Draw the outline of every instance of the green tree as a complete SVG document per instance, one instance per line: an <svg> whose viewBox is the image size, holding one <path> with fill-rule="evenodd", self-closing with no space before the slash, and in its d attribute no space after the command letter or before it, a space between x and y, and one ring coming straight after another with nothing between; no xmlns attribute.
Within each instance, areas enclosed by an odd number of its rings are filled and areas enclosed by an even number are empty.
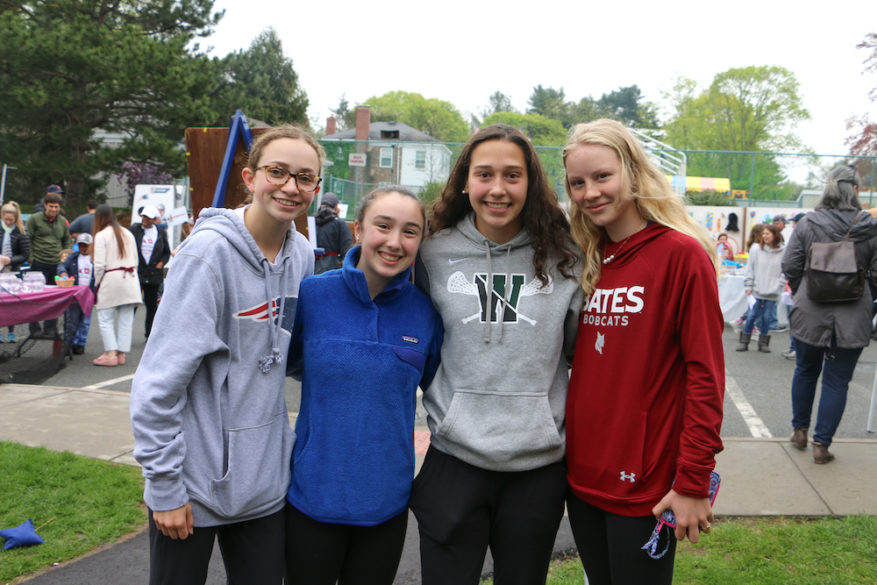
<svg viewBox="0 0 877 585"><path fill-rule="evenodd" d="M371 107L371 120L376 121L393 121L402 122L443 142L465 142L470 134L467 123L455 106L449 102L433 98L428 99L420 94L401 91L393 91L380 96L373 96L364 102Z"/></svg>
<svg viewBox="0 0 877 585"><path fill-rule="evenodd" d="M576 124L588 122L604 117L603 110L596 100L588 96L583 98L577 103L569 103L568 127L565 123L565 127L570 128Z"/></svg>
<svg viewBox="0 0 877 585"><path fill-rule="evenodd" d="M568 129L579 123L592 121L599 118L612 118L625 124L641 128L657 128L658 124L655 106L649 102L645 102L641 91L636 85L620 88L602 96L598 101L588 95L577 102L566 100L563 89L545 88L538 84L534 89L529 101L530 107L528 113L540 114L548 118L560 121L564 128Z"/></svg>
<svg viewBox="0 0 877 585"><path fill-rule="evenodd" d="M210 33L223 14L213 12L213 0L188 0L182 3L163 0L33 0L26 2L1 0L0 5L0 136L0 159L18 168L10 177L10 191L21 200L37 200L48 183L64 184L70 205L79 204L84 193L98 195L101 183L93 177L118 170L125 161L146 163L160 171L178 174L186 162L180 144L185 126L205 123L212 116L204 88L212 85L213 66L193 41ZM109 135L118 141L111 147L103 137Z"/></svg>
<svg viewBox="0 0 877 585"><path fill-rule="evenodd" d="M557 120L548 118L542 115L533 113L523 114L515 112L497 112L485 118L483 122L484 126L499 123L504 123L519 129L528 136L535 146L562 146L566 139L566 131L561 123Z"/></svg>
<svg viewBox="0 0 877 585"><path fill-rule="evenodd" d="M676 104L677 109L665 129L676 147L746 151L799 149L802 145L793 132L797 123L810 118L809 112L803 107L798 82L794 74L785 68L774 66L751 66L731 69L717 75L708 89L693 98L693 83L683 79L679 82L686 92ZM687 139L698 143L694 144L680 142L676 121L682 121L688 133Z"/></svg>
<svg viewBox="0 0 877 585"><path fill-rule="evenodd" d="M627 125L639 128L658 128L658 121L654 105L645 101L640 89L637 85L627 86L603 95L597 103L599 113L606 117L617 120Z"/></svg>
<svg viewBox="0 0 877 585"><path fill-rule="evenodd" d="M545 88L540 84L534 88L532 93L528 101L530 107L527 111L528 114L538 114L542 116L563 122L568 118L568 105L566 101L563 87L558 90L551 88Z"/></svg>
<svg viewBox="0 0 877 585"><path fill-rule="evenodd" d="M716 76L708 89L698 93L697 84L680 77L668 97L674 113L664 128L666 135L664 141L679 149L750 152L762 151L799 150L804 148L794 133L796 123L810 118L803 106L797 79L788 69L774 66L751 66L731 69ZM689 175L697 175L730 178L733 189L752 189L754 197L775 192L784 178L778 163L768 155L702 153L698 156L689 155Z"/></svg>
<svg viewBox="0 0 877 585"><path fill-rule="evenodd" d="M336 118L337 128L339 131L355 127L355 109L351 109L344 93L339 99L339 103L335 110L330 109L331 114Z"/></svg>
<svg viewBox="0 0 877 585"><path fill-rule="evenodd" d="M511 98L498 90L488 98L488 106L482 111L482 115L485 119L492 114L500 112L516 112L515 108L512 105Z"/></svg>
<svg viewBox="0 0 877 585"><path fill-rule="evenodd" d="M216 78L218 86L214 92L213 108L217 114L210 125L228 125L229 119L237 109L242 110L246 115L274 126L286 123L307 123L308 98L300 85L291 59L284 56L281 39L273 28L269 27L254 39L248 49L235 52L227 56L219 63L220 73Z"/></svg>
<svg viewBox="0 0 877 585"><path fill-rule="evenodd" d="M866 113L848 120L848 129L853 132L849 137L846 142L850 149L850 154L870 156L877 156L877 122L870 121L869 117ZM877 73L877 33L869 33L863 41L857 45L857 48L870 50L870 54L864 61L866 73ZM870 165L858 164L859 172L864 182L864 189L874 190L874 186L870 184L874 171ZM869 91L869 98L877 105L877 86Z"/></svg>

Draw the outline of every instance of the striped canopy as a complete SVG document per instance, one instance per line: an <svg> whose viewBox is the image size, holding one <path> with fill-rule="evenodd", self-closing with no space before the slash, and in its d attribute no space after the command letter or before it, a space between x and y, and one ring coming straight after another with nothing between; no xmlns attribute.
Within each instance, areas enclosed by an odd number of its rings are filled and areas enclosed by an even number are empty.
<svg viewBox="0 0 877 585"><path fill-rule="evenodd" d="M729 178L693 177L675 176L667 175L667 179L671 184L672 188L677 191L705 191L730 192L731 188Z"/></svg>

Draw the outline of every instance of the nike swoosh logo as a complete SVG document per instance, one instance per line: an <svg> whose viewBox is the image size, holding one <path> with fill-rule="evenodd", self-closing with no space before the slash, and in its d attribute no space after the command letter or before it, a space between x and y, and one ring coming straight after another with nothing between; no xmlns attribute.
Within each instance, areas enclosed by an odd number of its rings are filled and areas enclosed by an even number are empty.
<svg viewBox="0 0 877 585"><path fill-rule="evenodd" d="M449 258L448 260L448 264L450 265L454 265L467 260L469 258L453 259Z"/></svg>

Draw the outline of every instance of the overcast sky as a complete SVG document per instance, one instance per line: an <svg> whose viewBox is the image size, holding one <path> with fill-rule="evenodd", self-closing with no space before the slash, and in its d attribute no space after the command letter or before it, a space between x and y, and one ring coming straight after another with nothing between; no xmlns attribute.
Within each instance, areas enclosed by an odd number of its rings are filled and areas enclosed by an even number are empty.
<svg viewBox="0 0 877 585"><path fill-rule="evenodd" d="M877 32L877 0L838 0L816 4L782 0L737 0L725 3L684 0L657 2L628 1L542 0L527 3L514 0L440 0L433 2L398 0L284 2L280 0L216 0L215 8L227 11L214 36L202 41L215 57L246 48L260 32L273 25L310 101L308 113L321 127L343 93L352 105L389 91L402 90L452 102L468 120L468 113L480 114L494 90L505 92L519 111L524 111L534 86L563 88L568 101L599 96L625 86L637 84L647 100L660 104L679 74L707 86L717 74L733 67L776 65L792 70L800 83L804 105L813 118L796 129L803 142L819 154L845 154L846 119L867 113L877 122L877 104L867 99L867 92L877 86L877 74L863 72L867 51L855 47L870 32Z"/></svg>

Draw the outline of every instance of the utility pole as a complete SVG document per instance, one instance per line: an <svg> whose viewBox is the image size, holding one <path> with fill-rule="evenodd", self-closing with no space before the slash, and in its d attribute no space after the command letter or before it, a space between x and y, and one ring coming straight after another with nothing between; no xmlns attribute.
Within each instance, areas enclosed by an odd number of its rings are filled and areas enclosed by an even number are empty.
<svg viewBox="0 0 877 585"><path fill-rule="evenodd" d="M1 207L5 200L5 186L6 182L7 170L8 169L16 170L16 167L9 167L5 162L2 167L2 177L0 177L0 205Z"/></svg>

